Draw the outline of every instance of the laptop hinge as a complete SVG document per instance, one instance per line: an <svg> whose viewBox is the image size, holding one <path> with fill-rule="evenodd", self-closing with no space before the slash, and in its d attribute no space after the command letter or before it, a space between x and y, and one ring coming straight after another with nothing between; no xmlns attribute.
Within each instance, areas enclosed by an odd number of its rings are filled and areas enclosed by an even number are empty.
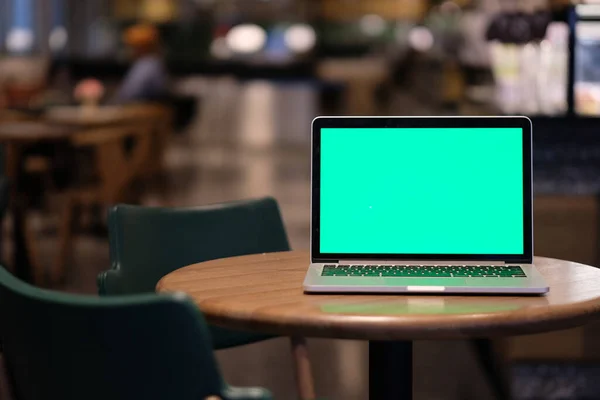
<svg viewBox="0 0 600 400"><path fill-rule="evenodd" d="M326 259L313 259L312 258L311 263L317 264L322 263L330 263L334 264L336 263L340 263L340 260Z"/></svg>

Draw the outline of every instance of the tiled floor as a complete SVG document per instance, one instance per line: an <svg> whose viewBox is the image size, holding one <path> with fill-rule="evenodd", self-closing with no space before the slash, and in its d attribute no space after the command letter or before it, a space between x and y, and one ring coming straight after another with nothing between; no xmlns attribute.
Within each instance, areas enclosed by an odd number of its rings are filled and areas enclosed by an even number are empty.
<svg viewBox="0 0 600 400"><path fill-rule="evenodd" d="M190 87L197 87L205 93L202 109L198 118L185 134L176 136L169 151L167 179L161 190L149 194L144 203L174 206L192 206L237 199L273 196L279 201L292 247L298 249L308 248L309 235L310 143L310 122L318 112L316 94L307 86L290 84L278 86L264 82L239 84L231 79L208 82L189 82ZM415 399L492 399L488 389L482 382L481 375L465 342L417 342L415 349ZM313 363L317 392L322 399L341 400L367 399L368 390L367 344L362 342L315 339L309 341L311 359ZM217 356L227 381L235 385L258 385L270 388L277 399L296 399L288 341L282 338L230 350L219 351ZM66 290L95 294L95 277L98 272L109 267L107 239L84 236L77 239L73 265ZM41 240L42 254L53 253L53 240Z"/></svg>

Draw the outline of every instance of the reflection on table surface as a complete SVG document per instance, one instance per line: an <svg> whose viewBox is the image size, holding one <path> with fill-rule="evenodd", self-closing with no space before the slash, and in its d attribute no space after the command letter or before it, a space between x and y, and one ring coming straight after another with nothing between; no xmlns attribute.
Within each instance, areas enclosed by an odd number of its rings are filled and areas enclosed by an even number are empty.
<svg viewBox="0 0 600 400"><path fill-rule="evenodd" d="M427 315L448 314L482 314L511 311L523 308L535 307L547 305L548 301L543 297L537 297L525 305L520 299L509 300L504 298L501 303L494 299L484 299L480 297L467 298L463 297L454 301L448 298L442 299L434 297L428 298L412 298L408 297L395 300L387 300L352 303L347 300L338 302L334 301L321 303L320 308L321 312L329 313L371 315L412 315L423 314Z"/></svg>

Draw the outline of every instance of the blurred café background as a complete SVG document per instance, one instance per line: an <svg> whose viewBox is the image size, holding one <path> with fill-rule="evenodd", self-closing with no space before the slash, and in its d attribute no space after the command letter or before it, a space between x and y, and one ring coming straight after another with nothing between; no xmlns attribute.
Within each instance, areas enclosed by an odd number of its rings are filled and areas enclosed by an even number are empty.
<svg viewBox="0 0 600 400"><path fill-rule="evenodd" d="M0 0L0 142L2 146L2 188L8 207L2 223L2 259L20 277L43 287L81 293L96 294L96 274L110 267L105 210L113 204L126 203L175 207L203 205L223 201L272 196L278 200L293 249L305 249L309 246L310 124L316 115L528 115L534 123L535 254L600 265L600 36L600 3L559 0ZM567 399L600 398L600 324L591 324L583 328L496 342L509 369L515 399ZM417 342L415 354L415 397L421 399L494 399L468 345L457 342ZM326 399L365 399L368 393L367 344L353 341L309 340L317 390ZM287 342L279 339L216 353L226 378L231 384L268 386L279 400L295 397ZM152 41L151 61L135 67L142 58L128 34L133 26L142 27L140 36Z"/></svg>

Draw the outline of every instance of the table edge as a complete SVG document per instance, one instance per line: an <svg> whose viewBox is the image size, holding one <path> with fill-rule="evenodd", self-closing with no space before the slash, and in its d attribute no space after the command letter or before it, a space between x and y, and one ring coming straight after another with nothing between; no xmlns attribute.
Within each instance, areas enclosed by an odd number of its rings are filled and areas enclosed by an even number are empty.
<svg viewBox="0 0 600 400"><path fill-rule="evenodd" d="M449 339L480 337L498 337L533 334L561 330L584 325L596 316L600 316L600 297L577 303L556 305L545 307L525 308L513 311L496 311L492 313L438 315L434 318L428 315L418 316L411 316L411 326L401 319L394 321L388 316L357 316L353 319L346 315L329 315L325 318L313 315L307 318L300 315L290 315L285 318L263 315L250 318L244 313L237 314L228 310L226 316L213 301L197 301L190 296L204 314L208 322L226 328L261 332L280 335L365 340ZM157 293L172 293L177 292L164 287L164 277L156 284ZM304 257L308 254L305 250L273 254L293 254L298 257ZM189 265L182 268L193 268L208 261ZM537 260L556 260L548 257L536 257ZM371 326L364 326L370 320ZM574 263L591 268L584 264ZM303 290L299 282L299 290Z"/></svg>

